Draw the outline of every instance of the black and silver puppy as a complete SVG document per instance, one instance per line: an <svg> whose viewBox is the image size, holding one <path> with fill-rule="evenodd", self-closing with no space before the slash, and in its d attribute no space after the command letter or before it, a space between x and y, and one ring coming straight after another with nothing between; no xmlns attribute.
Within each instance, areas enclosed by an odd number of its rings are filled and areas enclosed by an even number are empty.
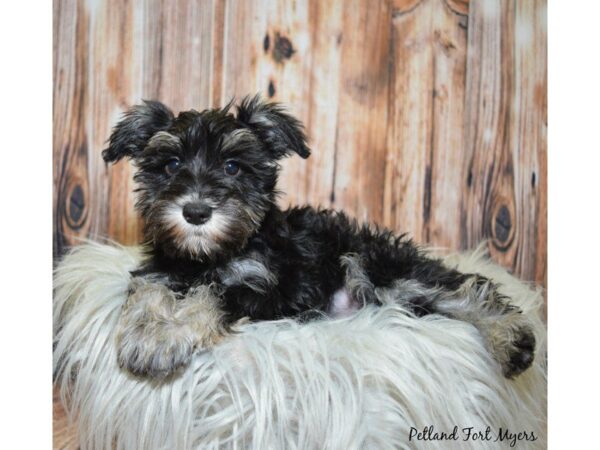
<svg viewBox="0 0 600 450"><path fill-rule="evenodd" d="M243 100L234 114L227 108L184 112L176 116L160 102L148 102L132 108L114 128L108 148L102 153L106 162L115 162L126 156L135 162L139 210L144 220L147 251L144 265L134 272L129 296L123 309L117 336L119 365L138 375L165 377L188 363L194 351L212 346L234 329L238 321L297 317L307 321L315 310L339 316L368 303L380 303L384 297L400 302L417 315L437 313L474 324L506 377L515 377L531 365L536 339L520 311L499 294L495 285L480 275L461 273L424 254L411 241L367 225L360 225L340 212L298 206L284 211L276 206L278 160L294 152L306 159L310 153L301 123L283 111L281 107L256 97Z"/></svg>

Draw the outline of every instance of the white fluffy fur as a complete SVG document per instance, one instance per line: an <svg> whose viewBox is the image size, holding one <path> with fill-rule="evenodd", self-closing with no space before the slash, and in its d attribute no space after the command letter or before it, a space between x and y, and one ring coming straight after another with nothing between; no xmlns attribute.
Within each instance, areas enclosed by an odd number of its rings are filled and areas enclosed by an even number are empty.
<svg viewBox="0 0 600 450"><path fill-rule="evenodd" d="M482 252L447 257L446 261L464 271L479 272L503 284L502 290L535 322L538 345L534 366L512 382L502 377L500 369L483 346L480 336L472 325L438 316L414 318L397 306L368 307L349 318L300 324L290 320L243 325L241 333L231 337L212 350L196 355L190 367L178 378L161 383L134 378L117 367L114 331L129 284L129 272L139 260L139 249L88 243L72 250L56 269L54 309L56 377L73 418L77 416L82 449L140 449L233 448L282 449L510 448L507 442L408 442L410 427L435 426L436 431L451 431L455 425L485 430L486 426L536 433L537 442L517 442L517 448L545 448L546 415L545 330L538 313L543 297L483 258Z"/></svg>

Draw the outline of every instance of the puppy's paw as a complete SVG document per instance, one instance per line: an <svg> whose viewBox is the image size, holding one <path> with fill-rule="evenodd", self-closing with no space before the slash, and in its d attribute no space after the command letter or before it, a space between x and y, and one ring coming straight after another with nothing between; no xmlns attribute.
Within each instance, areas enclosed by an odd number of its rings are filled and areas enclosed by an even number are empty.
<svg viewBox="0 0 600 450"><path fill-rule="evenodd" d="M535 345L535 337L531 329L527 326L522 326L515 331L514 335L514 339L508 351L508 361L503 366L503 374L508 378L513 378L523 372L530 367L534 359Z"/></svg>
<svg viewBox="0 0 600 450"><path fill-rule="evenodd" d="M141 324L121 330L118 340L117 355L119 366L137 376L161 379L166 377L187 366L190 362L195 349L195 337L188 327L164 322L160 322L146 326Z"/></svg>
<svg viewBox="0 0 600 450"><path fill-rule="evenodd" d="M180 368L188 364L194 351L196 339L195 334L188 324L176 317L177 307L177 300L174 293L165 286L158 283L146 283L138 281L133 281L130 294L121 314L117 332L117 354L119 366L138 376L147 376L155 378L163 378L173 373Z"/></svg>
<svg viewBox="0 0 600 450"><path fill-rule="evenodd" d="M529 321L519 308L510 303L510 299L501 293L492 281L477 275L470 278L464 286L468 300L466 309L469 313L467 317L474 323L486 340L486 344L495 360L501 365L503 375L507 378L514 378L529 368L533 362L536 342L532 327Z"/></svg>
<svg viewBox="0 0 600 450"><path fill-rule="evenodd" d="M134 280L131 285L129 297L123 308L117 331L117 354L119 366L136 375L157 378L164 378L189 365L195 351L208 349L218 344L229 332L229 327L225 325L224 315L219 306L220 302L208 286L201 286L191 291L184 297L178 297L163 284Z"/></svg>
<svg viewBox="0 0 600 450"><path fill-rule="evenodd" d="M531 327L519 310L515 309L508 314L497 319L488 329L484 334L493 357L501 364L503 374L507 378L513 378L519 375L530 367L533 363L536 343L535 337Z"/></svg>

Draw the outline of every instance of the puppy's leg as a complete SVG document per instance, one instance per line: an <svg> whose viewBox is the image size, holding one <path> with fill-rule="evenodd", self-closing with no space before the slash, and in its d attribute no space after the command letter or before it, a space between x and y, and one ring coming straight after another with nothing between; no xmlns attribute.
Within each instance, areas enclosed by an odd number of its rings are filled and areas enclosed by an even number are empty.
<svg viewBox="0 0 600 450"><path fill-rule="evenodd" d="M519 308L509 304L506 298L502 296L492 282L478 275L472 275L457 291L449 291L441 287L428 287L416 280L399 279L390 287L377 290L378 297L385 302L393 301L405 305L418 315L437 313L473 324L484 338L486 346L494 358L501 365L504 376L511 379L530 367L534 357L535 339L531 326Z"/></svg>
<svg viewBox="0 0 600 450"><path fill-rule="evenodd" d="M388 234L364 233L356 252L360 257L358 266L364 273L353 277L361 287L368 286L360 279L366 279L376 287L377 301L384 301L386 297L402 303L418 315L423 315L436 313L471 323L478 329L492 355L501 364L504 375L510 378L519 374L529 367L533 361L535 346L535 339L532 328L519 309L509 303L509 299L499 293L497 286L483 276L476 274L466 274L447 267L440 260L430 257L421 251L410 241L391 239Z"/></svg>
<svg viewBox="0 0 600 450"><path fill-rule="evenodd" d="M225 315L220 308L220 299L212 293L208 286L200 286L184 296L178 295L162 283L150 281L140 278L134 278L130 294L123 308L117 331L117 349L119 365L136 375L158 378L166 377L180 368L188 365L195 350L209 348L217 343L227 335L228 329L225 320Z"/></svg>
<svg viewBox="0 0 600 450"><path fill-rule="evenodd" d="M348 253L340 257L340 262L344 270L344 287L351 299L357 302L362 306L376 301L375 291L375 287L371 281L365 269L363 260L358 254Z"/></svg>
<svg viewBox="0 0 600 450"><path fill-rule="evenodd" d="M352 314L362 307L367 304L376 302L375 289L365 270L360 255L353 253L348 253L340 256L340 263L344 271L344 285L334 293L329 302L327 309L328 314L334 318L345 317Z"/></svg>
<svg viewBox="0 0 600 450"><path fill-rule="evenodd" d="M499 293L495 284L482 276L474 275L467 280L452 297L436 303L435 307L438 312L471 323L477 328L484 338L488 348L492 355L501 365L504 376L511 379L529 368L533 361L536 341L530 323L519 308L509 303L507 298Z"/></svg>

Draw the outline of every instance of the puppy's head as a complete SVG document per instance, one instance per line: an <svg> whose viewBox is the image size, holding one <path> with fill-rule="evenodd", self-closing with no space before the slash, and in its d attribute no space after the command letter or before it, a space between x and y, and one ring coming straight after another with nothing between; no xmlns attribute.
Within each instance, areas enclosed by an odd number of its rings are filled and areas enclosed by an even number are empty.
<svg viewBox="0 0 600 450"><path fill-rule="evenodd" d="M244 99L237 109L237 114L230 113L230 104L222 109L182 112L177 117L161 103L148 101L129 110L113 130L108 148L103 151L103 159L108 162L115 162L125 157L132 159L136 167L134 178L137 184L138 200L136 205L144 218L146 239L170 256L191 258L197 260L209 260L230 255L244 246L247 240L260 226L266 213L276 200L275 187L279 168L278 160L294 152L306 159L310 154L303 128L299 121L285 113L278 104L263 103L258 96Z"/></svg>

